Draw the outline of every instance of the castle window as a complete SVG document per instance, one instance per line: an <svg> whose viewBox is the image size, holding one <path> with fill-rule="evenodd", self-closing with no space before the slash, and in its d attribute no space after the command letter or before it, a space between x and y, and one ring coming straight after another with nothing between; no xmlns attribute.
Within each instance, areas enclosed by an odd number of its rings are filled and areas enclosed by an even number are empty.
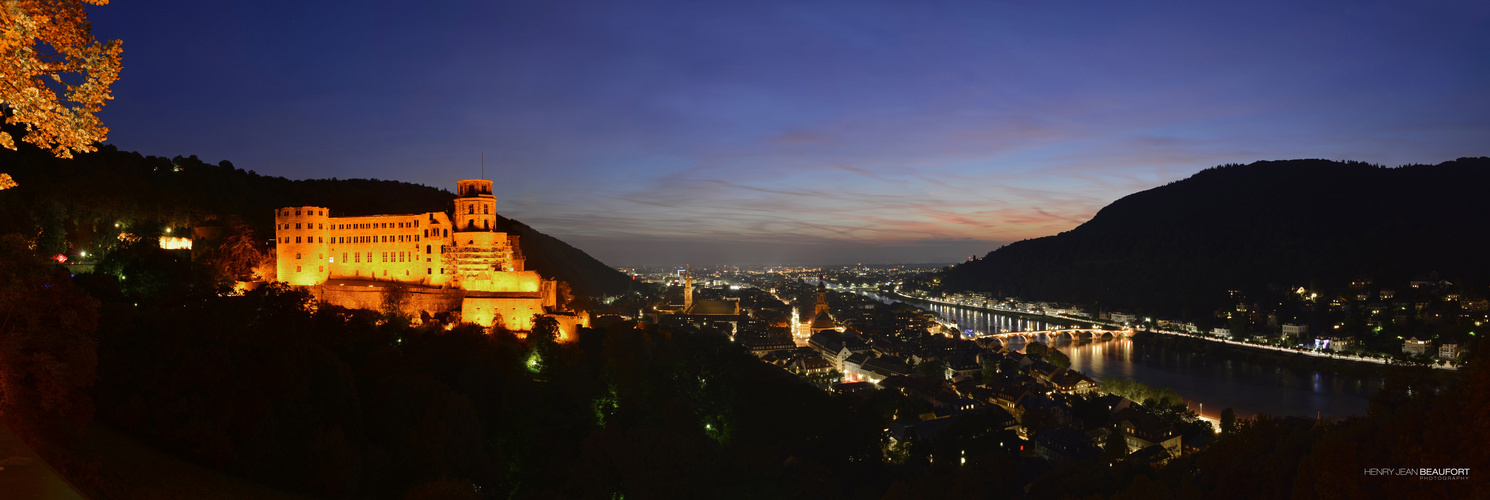
<svg viewBox="0 0 1490 500"><path fill-rule="evenodd" d="M301 259L301 254L299 253L297 253L295 258L298 260Z"/></svg>
<svg viewBox="0 0 1490 500"><path fill-rule="evenodd" d="M387 270L384 270L383 272L383 276L387 277Z"/></svg>
<svg viewBox="0 0 1490 500"><path fill-rule="evenodd" d="M432 245L426 245L426 252L427 254L432 253Z"/></svg>
<svg viewBox="0 0 1490 500"><path fill-rule="evenodd" d="M428 238L429 231L428 229L424 229L423 232L424 237Z"/></svg>
<svg viewBox="0 0 1490 500"><path fill-rule="evenodd" d="M381 256L382 260L382 262L388 262L387 253L388 252L382 252Z"/></svg>
<svg viewBox="0 0 1490 500"><path fill-rule="evenodd" d="M324 270L324 266L318 266L318 272L323 272Z"/></svg>
<svg viewBox="0 0 1490 500"><path fill-rule="evenodd" d="M439 274L443 274L443 268L439 268Z"/></svg>
<svg viewBox="0 0 1490 500"><path fill-rule="evenodd" d="M318 210L317 213L318 216L323 216L324 214L324 212Z"/></svg>
<svg viewBox="0 0 1490 500"><path fill-rule="evenodd" d="M301 266L296 266L296 273L301 272L302 269Z"/></svg>
<svg viewBox="0 0 1490 500"><path fill-rule="evenodd" d="M324 229L324 224L317 224L318 227L316 228L320 229Z"/></svg>
<svg viewBox="0 0 1490 500"><path fill-rule="evenodd" d="M348 254L344 252L343 255L343 261L341 262L345 263L348 261L347 256L348 258Z"/></svg>
<svg viewBox="0 0 1490 500"><path fill-rule="evenodd" d="M448 229L444 229L443 232L443 237L449 237L449 233Z"/></svg>
<svg viewBox="0 0 1490 500"><path fill-rule="evenodd" d="M325 254L318 254L318 260L322 260L325 258L324 255Z"/></svg>
<svg viewBox="0 0 1490 500"><path fill-rule="evenodd" d="M295 239L295 243L301 243L301 241L302 237L298 236L296 236Z"/></svg>
<svg viewBox="0 0 1490 500"><path fill-rule="evenodd" d="M367 260L368 264L373 262L373 257L372 252L367 252L366 255Z"/></svg>
<svg viewBox="0 0 1490 500"><path fill-rule="evenodd" d="M295 214L297 216L301 215L301 211L296 209Z"/></svg>
<svg viewBox="0 0 1490 500"><path fill-rule="evenodd" d="M320 243L324 243L324 237L317 237L317 242Z"/></svg>
<svg viewBox="0 0 1490 500"><path fill-rule="evenodd" d="M301 229L301 223L296 223L294 228L298 230Z"/></svg>
<svg viewBox="0 0 1490 500"><path fill-rule="evenodd" d="M357 253L359 254L354 254L356 259L355 262L360 263L361 261L361 253ZM344 256L344 261L346 260Z"/></svg>
<svg viewBox="0 0 1490 500"><path fill-rule="evenodd" d="M432 274L432 270L431 268L427 268L426 270L426 274Z"/></svg>
<svg viewBox="0 0 1490 500"><path fill-rule="evenodd" d="M485 205L483 205L483 214L489 214L489 206Z"/></svg>

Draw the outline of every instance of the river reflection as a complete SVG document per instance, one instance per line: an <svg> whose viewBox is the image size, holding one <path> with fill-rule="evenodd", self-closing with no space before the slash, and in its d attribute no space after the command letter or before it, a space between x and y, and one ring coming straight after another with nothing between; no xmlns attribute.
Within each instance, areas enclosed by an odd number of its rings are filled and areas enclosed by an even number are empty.
<svg viewBox="0 0 1490 500"><path fill-rule="evenodd" d="M1295 372L1278 366L1206 357L1197 353L1136 343L1130 339L1058 343L1057 347L1072 360L1072 369L1081 371L1096 379L1109 376L1135 380L1157 388L1169 387L1188 400L1190 408L1215 421L1223 408L1231 407L1240 418L1258 414L1341 417L1366 415L1369 397L1381 389L1381 379L1316 372ZM1055 326L1043 321L978 309L932 303L905 302L933 312L979 334L1039 330ZM1009 350L1023 350L1026 342L1019 337L1007 339ZM870 292L858 293L888 303L895 301Z"/></svg>
<svg viewBox="0 0 1490 500"><path fill-rule="evenodd" d="M1072 369L1081 371L1096 379L1109 376L1135 380L1156 388L1169 387L1187 399L1191 409L1200 411L1207 418L1218 419L1222 409L1232 407L1240 418L1258 414L1339 417L1366 415L1369 397L1381 388L1380 379L1340 375L1323 372L1296 372L1278 366L1207 357L1198 353L1163 348L1123 338L1115 340L1057 344L1058 348L1072 360ZM1009 347L1023 349L1023 342L1015 339Z"/></svg>

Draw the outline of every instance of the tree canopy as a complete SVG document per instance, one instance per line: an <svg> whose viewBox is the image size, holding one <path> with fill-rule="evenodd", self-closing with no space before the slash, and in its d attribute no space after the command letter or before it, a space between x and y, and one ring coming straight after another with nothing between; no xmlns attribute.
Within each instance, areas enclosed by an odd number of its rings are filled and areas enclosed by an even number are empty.
<svg viewBox="0 0 1490 500"><path fill-rule="evenodd" d="M109 0L11 0L0 6L0 105L4 105L5 123L25 126L24 141L49 149L54 156L71 159L73 153L96 151L95 144L106 139L109 129L95 116L112 96L109 92L121 69L121 41L98 42L92 35L83 4L105 5ZM0 144L9 149L16 149L13 136L0 130Z"/></svg>

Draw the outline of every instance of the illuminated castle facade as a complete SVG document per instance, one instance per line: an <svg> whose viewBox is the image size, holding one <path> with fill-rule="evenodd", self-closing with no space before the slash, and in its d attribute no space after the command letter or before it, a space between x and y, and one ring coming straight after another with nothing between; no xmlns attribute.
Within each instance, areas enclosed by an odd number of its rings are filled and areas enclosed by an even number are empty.
<svg viewBox="0 0 1490 500"><path fill-rule="evenodd" d="M551 312L556 306L556 281L544 279L535 271L525 270L517 236L495 231L496 200L492 193L492 180L460 180L452 216L442 212L417 214L332 217L327 208L314 206L286 207L276 211L276 269L278 280L295 286L318 287L313 290L322 300L350 307L366 307L368 299L350 290L366 293L368 288L381 288L378 283L399 282L409 285L414 292L448 297L452 290L461 291L459 308L462 321L492 326L499 316L507 329L517 331L531 330L533 315Z"/></svg>

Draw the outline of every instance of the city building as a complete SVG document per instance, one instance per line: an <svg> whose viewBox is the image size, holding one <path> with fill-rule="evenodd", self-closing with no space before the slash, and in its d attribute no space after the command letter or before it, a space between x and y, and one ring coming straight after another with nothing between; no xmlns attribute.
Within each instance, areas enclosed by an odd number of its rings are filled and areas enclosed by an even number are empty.
<svg viewBox="0 0 1490 500"><path fill-rule="evenodd" d="M1431 340L1414 335L1404 341L1402 349L1404 353L1415 355L1420 355L1426 353L1431 346Z"/></svg>
<svg viewBox="0 0 1490 500"><path fill-rule="evenodd" d="M525 269L525 259L518 246L518 236L496 231L496 203L490 180L459 180L453 218L444 212L336 217L324 206L283 207L275 212L276 280L308 289L321 301L350 308L379 309L385 290L393 286L406 287L410 297L406 312L434 314L458 312L460 321L491 327L499 322L510 331L530 331L535 315L549 315L558 321L563 332L570 335L587 321L583 315L558 314L557 282Z"/></svg>

